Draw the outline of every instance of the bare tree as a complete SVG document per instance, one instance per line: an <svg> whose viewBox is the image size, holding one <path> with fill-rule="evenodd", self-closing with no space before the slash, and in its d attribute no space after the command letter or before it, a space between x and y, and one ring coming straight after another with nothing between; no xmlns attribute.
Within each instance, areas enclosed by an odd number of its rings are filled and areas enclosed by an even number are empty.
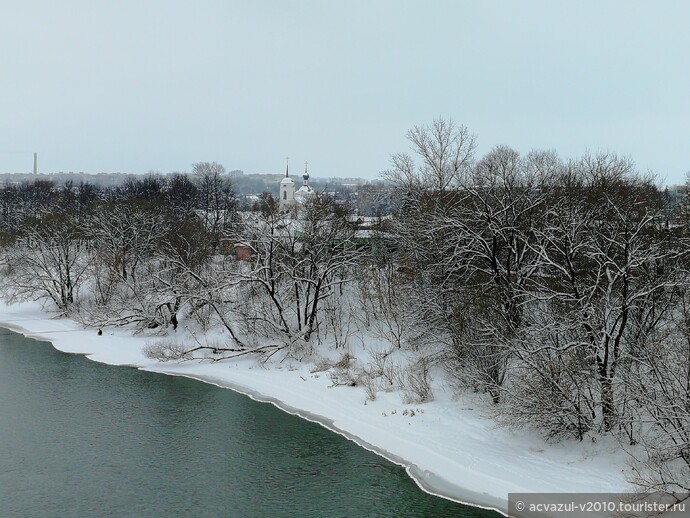
<svg viewBox="0 0 690 518"><path fill-rule="evenodd" d="M429 337L435 342L444 335L464 376L469 375L477 388L489 391L494 401L499 401L514 341L521 330L523 306L527 300L533 278L539 273L539 255L534 246L536 228L541 224L546 208L548 189L562 165L552 153L531 153L522 159L517 152L506 147L497 147L457 179L454 190L441 192L428 190L412 194L399 213L397 230L402 237L407 257L412 263L418 288L410 293L417 293L418 314L438 331Z"/></svg>
<svg viewBox="0 0 690 518"><path fill-rule="evenodd" d="M439 223L463 200L464 194L456 188L471 166L475 146L474 139L465 126L458 126L451 120L437 119L429 126L417 126L406 135L412 146L413 155L406 153L398 153L392 156L390 169L384 172L383 176L395 185L402 198L395 219L394 231L404 252L400 267L409 280L408 301L418 320L426 323L428 341L454 341L452 316L455 311L457 295L445 281L448 276L446 259L450 240L446 229Z"/></svg>
<svg viewBox="0 0 690 518"><path fill-rule="evenodd" d="M168 224L164 213L158 205L132 199L121 201L112 201L97 207L83 226L85 236L90 240L93 259L91 273L93 279L95 307L83 307L81 317L87 323L98 326L135 324L139 328L159 327L165 320L157 309L158 305L154 283L155 275L160 271L155 256L167 232Z"/></svg>
<svg viewBox="0 0 690 518"><path fill-rule="evenodd" d="M317 198L307 203L297 218L274 211L255 213L253 218L245 223L241 243L252 250L250 266L239 274L246 281L248 292L258 309L249 320L262 320L292 343L298 339L308 342L318 325L318 319L322 301L337 294L337 290L348 280L349 271L356 258L353 241L354 231L347 221L345 214L331 201L323 201Z"/></svg>
<svg viewBox="0 0 690 518"><path fill-rule="evenodd" d="M23 229L14 245L6 257L6 286L10 300L36 300L47 299L52 301L61 314L67 314L77 299L78 292L84 281L89 263L88 245L82 233L70 215L55 214L31 221Z"/></svg>
<svg viewBox="0 0 690 518"><path fill-rule="evenodd" d="M165 233L164 216L156 206L131 200L120 202L113 202L99 206L84 225L86 234L93 243L100 260L110 268L112 274L121 280L136 283L137 279L137 269L142 262L153 253L157 246L158 242Z"/></svg>
<svg viewBox="0 0 690 518"><path fill-rule="evenodd" d="M206 271L206 267L211 259L211 249L209 243L209 237L200 221L194 218L183 220L167 221L166 235L162 237L153 259L156 266L150 289L155 295L155 312L159 313L165 322L170 323L175 331L179 324L178 313L187 306L188 313L193 316L200 306L196 303L198 291L203 291L203 285L199 285L199 279Z"/></svg>
<svg viewBox="0 0 690 518"><path fill-rule="evenodd" d="M635 418L640 429L637 439L644 449L644 453L631 452L636 458L634 483L646 491L658 491L677 494L690 492L690 392L690 310L687 291L683 288L679 297L678 310L668 320L666 328L648 339L645 348L640 348L634 355L628 383L637 406Z"/></svg>
<svg viewBox="0 0 690 518"><path fill-rule="evenodd" d="M623 417L618 413L623 407L617 392L623 393L621 368L627 368L625 358L644 344L644 338L657 329L669 308L677 281L677 269L673 266L684 252L670 242L673 235L665 230L657 191L647 180L636 176L629 162L610 155L594 157L587 156L570 167L555 190L546 218L547 224L536 231L540 262L540 275L536 277L532 295L560 314L561 324L551 326L552 330L568 328L560 345L552 351L557 354L576 349L575 358L585 361L596 382L590 402L592 417L599 415L602 428L608 432ZM534 310L544 313L540 304Z"/></svg>
<svg viewBox="0 0 690 518"><path fill-rule="evenodd" d="M225 174L225 170L223 166L215 162L201 162L193 164L193 170L198 190L198 197L197 206L206 229L212 239L211 244L214 251L218 249L223 232L236 218L237 201L230 180Z"/></svg>
<svg viewBox="0 0 690 518"><path fill-rule="evenodd" d="M167 180L167 188L165 194L165 200L169 210L174 217L178 219L184 219L196 217L195 210L197 203L198 195L198 186L185 174L179 173L175 173Z"/></svg>
<svg viewBox="0 0 690 518"><path fill-rule="evenodd" d="M409 302L408 283L403 274L399 271L397 262L388 254L383 251L378 251L370 264L362 261L357 281L359 290L360 318L364 326L370 329L378 336L388 341L396 348L402 348L404 342L409 336L414 318L414 308ZM381 242L378 246L386 246Z"/></svg>
<svg viewBox="0 0 690 518"><path fill-rule="evenodd" d="M451 119L435 119L430 126L416 126L408 132L407 137L419 162L407 153L399 153L392 156L392 168L384 173L384 177L397 184L405 186L412 190L428 189L437 192L443 192L453 187L465 172L471 162L475 148L475 137L471 135L465 126L458 126Z"/></svg>

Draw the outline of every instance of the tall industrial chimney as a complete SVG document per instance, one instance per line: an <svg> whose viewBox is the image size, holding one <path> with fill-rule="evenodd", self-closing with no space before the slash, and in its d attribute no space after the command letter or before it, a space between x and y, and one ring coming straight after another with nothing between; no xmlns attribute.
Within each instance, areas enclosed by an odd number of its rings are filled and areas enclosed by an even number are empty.
<svg viewBox="0 0 690 518"><path fill-rule="evenodd" d="M33 174L36 175L37 175L37 153L35 152L34 151L33 169Z"/></svg>

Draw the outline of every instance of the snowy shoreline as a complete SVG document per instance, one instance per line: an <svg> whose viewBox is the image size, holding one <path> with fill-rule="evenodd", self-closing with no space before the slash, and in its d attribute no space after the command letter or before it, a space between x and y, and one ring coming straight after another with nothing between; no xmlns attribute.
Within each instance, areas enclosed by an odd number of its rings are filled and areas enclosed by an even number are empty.
<svg viewBox="0 0 690 518"><path fill-rule="evenodd" d="M86 329L69 319L53 319L35 303L8 305L0 302L0 326L41 341L48 341L61 352L81 354L92 360L116 366L129 366L152 372L188 377L242 393L256 400L272 404L284 411L315 422L404 467L421 489L431 494L466 504L507 513L509 492L616 493L632 490L625 480L630 471L625 454L611 441L547 444L534 432L499 428L481 412L481 402L469 397L456 401L450 393L436 394L436 400L422 405L404 405L398 393L378 393L375 401L366 401L363 389L356 387L331 387L327 374L310 372L309 365L295 363L264 368L254 359L247 357L215 363L202 362L162 363L146 358L141 350L153 337L128 335L126 330L104 330L102 337L97 335L95 329Z"/></svg>

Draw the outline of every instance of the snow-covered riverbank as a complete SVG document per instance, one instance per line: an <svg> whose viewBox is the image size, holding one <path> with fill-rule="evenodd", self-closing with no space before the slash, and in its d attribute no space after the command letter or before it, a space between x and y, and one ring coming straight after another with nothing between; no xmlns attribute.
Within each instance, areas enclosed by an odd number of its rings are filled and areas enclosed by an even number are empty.
<svg viewBox="0 0 690 518"><path fill-rule="evenodd" d="M266 368L250 357L214 363L204 362L160 363L145 357L141 350L152 337L131 336L124 330L104 330L102 337L93 329L85 329L68 319L53 319L36 304L6 305L0 302L0 324L33 338L49 341L60 351L83 354L93 360L112 365L133 366L150 371L191 377L243 392L259 400L273 403L285 410L318 422L407 467L412 477L427 491L459 501L507 512L508 492L619 492L630 490L625 480L629 472L625 456L612 442L547 444L534 433L497 428L493 422L483 415L481 401L470 398L455 400L450 392L435 391L435 401L421 405L405 405L399 392L378 392L376 401L367 401L362 387L333 387L329 376L297 362L281 362Z"/></svg>

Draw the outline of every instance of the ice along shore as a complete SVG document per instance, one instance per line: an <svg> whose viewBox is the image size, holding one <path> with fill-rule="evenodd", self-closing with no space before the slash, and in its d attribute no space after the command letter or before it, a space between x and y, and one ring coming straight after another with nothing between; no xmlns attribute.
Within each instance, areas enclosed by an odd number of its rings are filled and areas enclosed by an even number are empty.
<svg viewBox="0 0 690 518"><path fill-rule="evenodd" d="M48 341L60 351L85 355L92 360L116 366L129 366L153 372L189 377L243 393L259 401L271 403L286 411L318 423L403 466L422 489L430 493L459 502L507 513L508 492L622 492L632 490L625 478L631 474L626 457L614 444L606 441L568 442L549 444L532 431L500 429L485 413L481 401L471 397L456 399L452 393L437 391L435 401L421 405L404 405L398 392L379 392L375 401L367 401L363 389L358 387L333 387L328 376L313 372L309 365L293 362L266 366L249 357L213 363L204 362L162 363L146 358L142 350L152 337L133 336L125 330L106 330L99 337L94 329L86 329L68 319L52 319L36 302L8 306L0 301L0 325L34 339Z"/></svg>

